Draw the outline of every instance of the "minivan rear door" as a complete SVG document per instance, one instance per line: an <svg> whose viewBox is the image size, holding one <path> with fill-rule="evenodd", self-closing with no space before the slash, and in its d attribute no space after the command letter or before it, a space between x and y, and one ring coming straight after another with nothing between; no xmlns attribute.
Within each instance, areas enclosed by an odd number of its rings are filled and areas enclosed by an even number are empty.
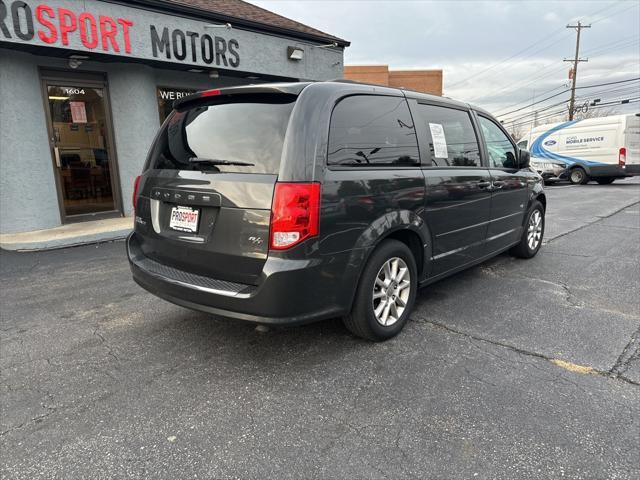
<svg viewBox="0 0 640 480"><path fill-rule="evenodd" d="M426 184L426 196L424 216L433 237L432 276L440 275L475 261L483 255L491 208L491 179L488 169L481 164L480 144L468 108L419 101L410 103L416 121L423 158L423 172Z"/></svg>
<svg viewBox="0 0 640 480"><path fill-rule="evenodd" d="M136 211L136 234L143 254L161 263L186 272L239 283L256 284L268 254L270 213L274 187L277 180L285 136L296 96L288 93L268 93L220 95L215 92L183 103L184 107L173 112L162 127L153 145L140 182Z"/></svg>

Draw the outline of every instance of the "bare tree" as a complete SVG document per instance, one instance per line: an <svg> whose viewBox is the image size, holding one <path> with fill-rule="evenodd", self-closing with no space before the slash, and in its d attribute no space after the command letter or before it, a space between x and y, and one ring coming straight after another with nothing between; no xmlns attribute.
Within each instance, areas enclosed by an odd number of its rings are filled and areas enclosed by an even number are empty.
<svg viewBox="0 0 640 480"><path fill-rule="evenodd" d="M598 108L594 108L590 107L585 111L581 110L576 113L574 118L578 120L582 120L592 118L604 117L617 114L617 107Z"/></svg>
<svg viewBox="0 0 640 480"><path fill-rule="evenodd" d="M574 120L582 120L592 118L604 117L617 114L618 110L615 106L604 108L593 108L591 105L586 107L578 107L578 108L574 115ZM568 111L545 119L543 123L547 124L565 122L569 119Z"/></svg>
<svg viewBox="0 0 640 480"><path fill-rule="evenodd" d="M514 125L508 130L511 136L515 141L519 141L524 135L526 130L525 129L522 125Z"/></svg>

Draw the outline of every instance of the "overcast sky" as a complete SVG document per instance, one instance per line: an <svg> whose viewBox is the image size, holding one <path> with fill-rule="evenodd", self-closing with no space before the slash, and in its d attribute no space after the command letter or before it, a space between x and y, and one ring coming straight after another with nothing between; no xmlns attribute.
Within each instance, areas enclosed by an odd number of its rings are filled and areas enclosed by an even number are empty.
<svg viewBox="0 0 640 480"><path fill-rule="evenodd" d="M561 60L574 57L576 31L564 27L579 20L593 27L582 30L581 56L590 60L579 65L578 85L588 85L640 77L640 2L636 0L602 1L444 1L307 0L248 0L257 5L350 41L352 45L345 50L345 64L388 64L391 69L442 69L444 73L444 95L478 104L495 113L503 113L564 90L570 65ZM583 100L592 93L603 101L640 96L639 82L581 90ZM569 98L567 93L541 105L547 105ZM640 103L627 106L624 110L639 111Z"/></svg>

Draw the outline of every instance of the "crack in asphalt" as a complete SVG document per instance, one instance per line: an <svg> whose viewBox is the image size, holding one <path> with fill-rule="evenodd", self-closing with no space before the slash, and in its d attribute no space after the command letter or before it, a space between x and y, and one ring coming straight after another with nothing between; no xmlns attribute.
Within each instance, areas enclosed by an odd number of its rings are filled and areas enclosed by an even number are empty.
<svg viewBox="0 0 640 480"><path fill-rule="evenodd" d="M46 408L47 412L40 415L34 417L26 421L0 432L0 437L18 430L26 426L31 423L37 423L48 417L53 414L58 410L58 407L50 406L46 404L41 404L42 408ZM43 391L36 389L25 388L31 390L38 391L45 394L46 397L53 403L54 395L48 391ZM21 389L16 389L7 384L5 384L10 391L16 391Z"/></svg>
<svg viewBox="0 0 640 480"><path fill-rule="evenodd" d="M482 272L490 276L501 278L508 275L511 278L517 280L527 280L533 282L538 282L550 285L563 290L566 294L565 301L568 306L581 309L587 309L609 314L614 314L625 318L629 318L635 320L639 319L636 315L625 312L605 308L595 305L589 305L579 301L580 296L572 291L572 288L564 282L560 281L555 281L518 274L503 268L508 263L502 262L494 265L480 267Z"/></svg>
<svg viewBox="0 0 640 480"><path fill-rule="evenodd" d="M481 344L490 344L492 342L478 341L471 338L470 343L479 351L484 354L492 357L511 366L514 362L535 370L541 372L544 376L532 374L531 376L538 381L546 383L556 384L560 383L564 384L568 384L576 388L586 396L591 394L593 387L588 390L578 383L575 382L563 375L556 375L549 378L549 371L542 368L534 363L528 362L515 358L508 358L481 347ZM631 411L628 405L625 405L613 399L611 401L619 407L620 411L627 410ZM483 383L493 385L492 383L478 377L471 375ZM566 398L571 398L558 390L554 392Z"/></svg>
<svg viewBox="0 0 640 480"><path fill-rule="evenodd" d="M419 478L411 472L407 470L406 466L411 460L408 455L400 445L400 440L404 430L403 426L399 426L397 434L394 443L395 448L401 455L405 463L400 463L400 467L403 473L413 479Z"/></svg>
<svg viewBox="0 0 640 480"><path fill-rule="evenodd" d="M622 375L630 368L632 362L640 359L640 347L637 343L640 338L640 327L632 334L630 339L613 366L609 372L612 376L628 379Z"/></svg>
<svg viewBox="0 0 640 480"><path fill-rule="evenodd" d="M566 283L559 281L555 281L532 277L524 275L518 275L503 268L506 264L506 262L502 262L497 264L484 267L480 270L491 276L502 278L507 275L508 275L513 279L525 280L547 284L563 290L566 294L565 301L570 307L583 308L586 306L572 299L577 297Z"/></svg>
<svg viewBox="0 0 640 480"><path fill-rule="evenodd" d="M23 366L36 362L45 361L49 366L60 367L61 365L52 361L55 359L59 359L73 356L75 352L63 353L47 357L29 358L29 359L12 363L5 366L0 366L0 373L4 371ZM120 359L116 354L112 346L108 343L103 335L99 331L100 326L95 326L92 335L98 337L101 345L104 345L107 349L107 354L111 356L115 361L120 361ZM24 350L24 338L17 336L9 340L18 342Z"/></svg>
<svg viewBox="0 0 640 480"><path fill-rule="evenodd" d="M609 218L633 206L640 204L640 201L635 201L631 203L626 205L606 215L601 216L597 216L595 220L592 221L568 231L549 238L544 241L543 244L549 244L554 241L565 236L593 225L603 220L604 219Z"/></svg>
<svg viewBox="0 0 640 480"><path fill-rule="evenodd" d="M526 350L511 344L486 338L456 329L439 322L420 317L413 317L413 320L419 323L427 323L455 334L463 336L470 339L491 344L497 346L508 349L518 354L542 359L551 362L557 359L538 352ZM610 371L604 371L593 368L592 373L597 375L614 379L640 387L640 383L625 377L614 374Z"/></svg>
<svg viewBox="0 0 640 480"><path fill-rule="evenodd" d="M544 253L546 255L559 255L575 257L586 258L598 258L598 256L570 253L560 252L556 252L545 250ZM607 257L599 257L602 258L609 258Z"/></svg>
<svg viewBox="0 0 640 480"><path fill-rule="evenodd" d="M109 355L117 361L121 360L118 357L113 351L113 350L110 344L109 344L101 333L99 333L99 326L96 326L94 332L93 330L93 335L98 337L101 341L101 345L102 343L107 349L108 356Z"/></svg>

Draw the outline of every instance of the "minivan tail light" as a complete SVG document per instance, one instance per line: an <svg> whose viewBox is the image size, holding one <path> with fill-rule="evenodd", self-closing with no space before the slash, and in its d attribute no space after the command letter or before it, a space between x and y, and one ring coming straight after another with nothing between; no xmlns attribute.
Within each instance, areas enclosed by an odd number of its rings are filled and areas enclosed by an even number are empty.
<svg viewBox="0 0 640 480"><path fill-rule="evenodd" d="M132 202L134 211L135 211L137 202L138 193L138 189L140 180L140 176L137 176L134 181L134 184Z"/></svg>
<svg viewBox="0 0 640 480"><path fill-rule="evenodd" d="M619 166L625 166L626 164L626 149L625 147L621 147L619 150L619 161L618 159Z"/></svg>
<svg viewBox="0 0 640 480"><path fill-rule="evenodd" d="M292 183L276 182L272 205L270 232L270 248L276 250L282 250L290 248L307 239L319 235L320 183Z"/></svg>

